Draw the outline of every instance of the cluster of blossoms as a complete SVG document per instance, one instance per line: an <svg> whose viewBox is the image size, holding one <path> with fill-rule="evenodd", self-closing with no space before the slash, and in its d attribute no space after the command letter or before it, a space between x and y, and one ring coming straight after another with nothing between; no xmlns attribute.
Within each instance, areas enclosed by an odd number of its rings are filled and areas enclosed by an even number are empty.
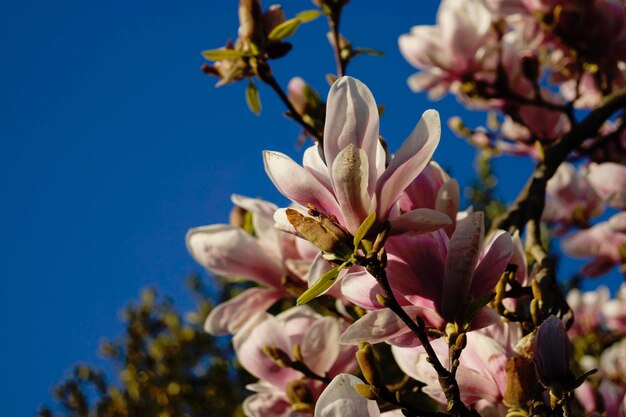
<svg viewBox="0 0 626 417"><path fill-rule="evenodd" d="M552 146L577 124L576 116L584 109L593 109L612 93L626 86L626 13L622 3L611 0L476 0L466 1L444 0L439 9L436 26L417 26L399 40L400 49L406 59L421 71L409 78L409 86L415 91L427 91L433 98L448 92L453 93L469 106L497 111L501 114L501 122L492 121L493 129L468 129L458 118L451 121L451 126L478 146L491 152L525 155L541 160L544 148ZM597 276L626 261L626 252L623 215L614 212L592 226L591 220L604 214L606 206L619 210L626 209L626 182L624 121L621 115L617 120L608 120L601 129L585 139L572 156L572 162L563 162L547 185L547 200L542 219L549 223L557 237L573 229L585 229L571 234L562 243L563 251L574 257L594 258L581 272L587 276Z"/></svg>
<svg viewBox="0 0 626 417"><path fill-rule="evenodd" d="M254 393L242 405L249 417L339 417L440 415L469 416L593 415L626 417L626 287L611 302L606 289L583 294L574 289L565 297L542 239L542 224L548 225L551 236L560 236L565 254L592 259L580 272L593 278L626 263L626 182L623 120L603 119L595 130L586 126L574 145L567 144L580 126L595 123L596 113L579 123L574 108L599 109L605 97L623 86L626 67L626 16L623 6L610 0L442 0L436 26L418 26L399 38L400 49L407 60L422 71L409 79L409 87L435 98L449 91L471 107L501 112L498 130L468 129L457 119L450 124L484 151L532 156L538 164L529 187L496 226L487 231L485 214L469 207L462 210L459 184L432 159L442 131L438 112L427 110L397 152L391 156L379 135L379 110L369 89L356 78L334 77L326 102L298 77L279 95L288 102L289 113L316 142L304 151L302 166L281 152L264 151L266 175L292 204L282 209L264 200L235 196L231 224L191 228L186 241L192 257L214 274L257 284L212 309L204 328L213 335L231 334L239 363L260 381L247 387ZM305 18L286 19L274 5L264 15L257 1L241 1L238 43L211 55L220 61L204 70L226 83L253 76L278 89L266 61L281 44ZM340 76L354 51L346 40L330 31ZM335 27L345 0L315 2Z"/></svg>

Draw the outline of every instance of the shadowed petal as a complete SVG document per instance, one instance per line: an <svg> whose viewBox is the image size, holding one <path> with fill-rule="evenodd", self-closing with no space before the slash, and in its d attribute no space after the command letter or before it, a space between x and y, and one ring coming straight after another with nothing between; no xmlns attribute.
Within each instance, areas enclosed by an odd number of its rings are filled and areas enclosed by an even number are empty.
<svg viewBox="0 0 626 417"><path fill-rule="evenodd" d="M459 306L465 302L468 295L482 244L483 228L483 212L477 212L458 222L455 230L450 239L444 274L441 310L442 316L449 321L453 320Z"/></svg>
<svg viewBox="0 0 626 417"><path fill-rule="evenodd" d="M426 208L418 208L403 214L391 220L391 231L392 235L398 235L402 234L407 235L412 235L426 233L435 231L445 226L452 224L451 219L445 214L439 211Z"/></svg>
<svg viewBox="0 0 626 417"><path fill-rule="evenodd" d="M503 231L497 231L487 239L492 242L482 251L486 253L479 262L474 273L470 289L470 295L475 298L491 293L504 271L511 257L513 246L512 240L509 234Z"/></svg>

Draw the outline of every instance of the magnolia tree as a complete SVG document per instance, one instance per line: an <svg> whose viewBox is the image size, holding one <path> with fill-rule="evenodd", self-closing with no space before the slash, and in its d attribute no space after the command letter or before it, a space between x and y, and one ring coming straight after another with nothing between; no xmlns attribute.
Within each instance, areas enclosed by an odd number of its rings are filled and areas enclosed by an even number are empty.
<svg viewBox="0 0 626 417"><path fill-rule="evenodd" d="M515 200L496 212L461 206L459 183L431 158L440 140L441 124L437 110L426 110L400 149L390 151L379 134L379 110L371 91L359 79L346 75L350 61L360 54L378 52L354 47L339 31L346 0L314 0L315 7L288 20L278 4L264 10L258 0L240 0L238 38L222 48L205 51L204 72L219 79L218 85L247 81L246 99L252 112L261 112L257 83L269 86L287 107L287 115L302 127L302 136L311 140L300 164L278 150L263 153L266 174L291 204L282 208L266 201L235 195L231 223L192 228L187 235L188 250L199 263L215 275L250 280L256 284L210 311L204 327L212 335L230 334L238 360L259 381L246 387L251 393L242 406L249 417L471 416L589 415L626 416L626 286L612 299L604 287L592 292L564 291L548 242L558 242L565 256L588 259L578 276L597 277L626 264L626 66L626 15L623 4L615 0L442 0L434 26L414 26L398 39L401 55L419 71L408 78L408 87L434 99L450 93L467 109L489 112L488 126L469 127L459 117L449 120L450 127L484 153L530 158L536 168ZM319 17L327 20L336 63L326 100L297 76L284 89L273 75L272 64L293 48L286 40L299 26Z"/></svg>

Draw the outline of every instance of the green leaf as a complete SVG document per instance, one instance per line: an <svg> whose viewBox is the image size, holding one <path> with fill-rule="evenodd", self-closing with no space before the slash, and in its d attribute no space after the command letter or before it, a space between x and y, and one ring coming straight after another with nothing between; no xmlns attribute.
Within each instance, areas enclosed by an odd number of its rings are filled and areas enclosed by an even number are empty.
<svg viewBox="0 0 626 417"><path fill-rule="evenodd" d="M299 18L295 18L286 21L273 28L271 32L269 33L268 38L271 41L278 41L293 35L296 31L302 22Z"/></svg>
<svg viewBox="0 0 626 417"><path fill-rule="evenodd" d="M227 60L232 60L240 58L245 56L245 52L240 50L232 49L214 49L212 50L207 50L202 52L203 57L208 60L212 61Z"/></svg>
<svg viewBox="0 0 626 417"><path fill-rule="evenodd" d="M323 293L332 286L338 275L344 265L339 266L332 269L323 274L318 280L297 299L297 304L304 304L310 301Z"/></svg>
<svg viewBox="0 0 626 417"><path fill-rule="evenodd" d="M314 9L310 10L303 11L297 14L296 18L297 18L303 23L307 23L316 19L322 15L323 14L320 10Z"/></svg>
<svg viewBox="0 0 626 417"><path fill-rule="evenodd" d="M356 251L359 245L359 244L368 232L374 223L376 219L376 213L374 212L369 215L366 218L359 227L356 232L354 236L353 243Z"/></svg>
<svg viewBox="0 0 626 417"><path fill-rule="evenodd" d="M246 94L245 95L247 104L250 110L256 115L260 115L261 111L261 104L259 95L258 90L255 84L251 80L246 90Z"/></svg>

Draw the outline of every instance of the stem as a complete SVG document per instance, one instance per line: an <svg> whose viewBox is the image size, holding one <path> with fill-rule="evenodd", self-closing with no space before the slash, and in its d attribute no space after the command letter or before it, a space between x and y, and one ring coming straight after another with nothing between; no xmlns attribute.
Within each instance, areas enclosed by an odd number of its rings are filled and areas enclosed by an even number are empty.
<svg viewBox="0 0 626 417"><path fill-rule="evenodd" d="M323 135L318 131L312 125L305 121L295 108L284 91L273 76L271 69L268 64L259 65L258 76L260 80L272 88L286 106L288 110L287 115L300 125L307 133L314 137L320 146L323 144Z"/></svg>
<svg viewBox="0 0 626 417"><path fill-rule="evenodd" d="M385 269L377 258L366 258L364 262L360 262L361 266L365 266L368 272L376 279L384 293L386 300L385 307L389 308L404 322L420 341L424 348L428 356L429 361L438 374L440 384L448 402L448 410L453 416L468 417L479 417L480 415L474 410L469 410L461 400L459 387L454 375L442 365L433 348L429 341L424 322L418 316L414 321L404 310L399 304L394 295L387 278Z"/></svg>
<svg viewBox="0 0 626 417"><path fill-rule="evenodd" d="M341 12L342 6L339 6L329 14L328 19L329 26L332 37L332 45L334 53L336 65L337 77L341 77L345 75L347 63L343 59L341 55L340 42L340 38L341 40L339 29L341 16Z"/></svg>
<svg viewBox="0 0 626 417"><path fill-rule="evenodd" d="M532 175L525 186L509 209L495 221L492 229L516 229L522 231L526 223L531 219L540 219L545 205L545 189L547 182L554 174L561 163L565 161L571 152L580 147L585 140L596 135L603 123L616 111L626 106L626 88L622 88L611 95L597 108L588 114L586 118L568 132L556 143L546 149L544 160L538 163Z"/></svg>

